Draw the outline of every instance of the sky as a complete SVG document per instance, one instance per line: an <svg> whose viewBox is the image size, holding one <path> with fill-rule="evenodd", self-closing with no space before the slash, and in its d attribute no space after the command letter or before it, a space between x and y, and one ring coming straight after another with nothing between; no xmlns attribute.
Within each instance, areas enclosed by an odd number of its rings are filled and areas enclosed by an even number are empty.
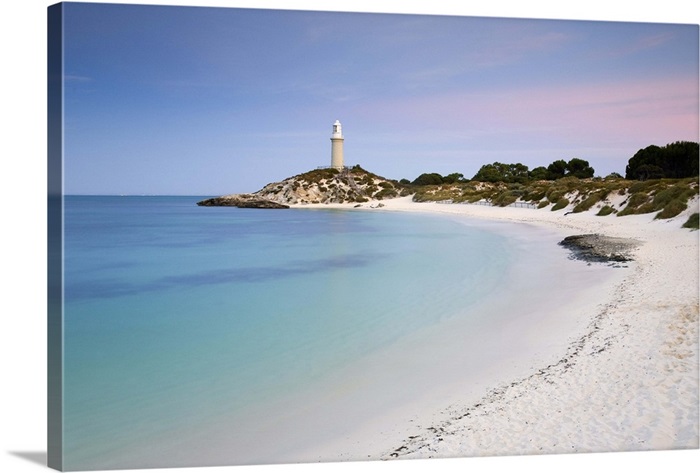
<svg viewBox="0 0 700 473"><path fill-rule="evenodd" d="M360 166L390 179L413 179L425 172L475 174L484 163L522 163L532 168L575 157L588 160L599 176L624 172L628 159L641 148L683 140L698 141L698 25L519 19L426 15L67 3L64 12L64 185L66 194L157 194L212 195L256 191L268 183L330 164L332 123L337 119L343 124L345 164Z"/></svg>

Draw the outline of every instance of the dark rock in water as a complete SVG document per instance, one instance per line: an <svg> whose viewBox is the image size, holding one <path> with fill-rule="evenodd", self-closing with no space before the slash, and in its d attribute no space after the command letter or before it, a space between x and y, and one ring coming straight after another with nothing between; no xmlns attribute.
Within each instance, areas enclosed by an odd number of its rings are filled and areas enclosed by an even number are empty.
<svg viewBox="0 0 700 473"><path fill-rule="evenodd" d="M287 205L264 199L257 198L251 195L242 194L240 195L236 195L217 197L204 200L196 203L199 206L229 206L241 208L281 209L287 209L291 208Z"/></svg>
<svg viewBox="0 0 700 473"><path fill-rule="evenodd" d="M604 263L633 261L631 253L640 243L635 240L612 237L596 234L589 234L585 235L576 235L567 237L558 244L572 251L572 258L588 262L599 262Z"/></svg>
<svg viewBox="0 0 700 473"><path fill-rule="evenodd" d="M239 208L250 208L273 209L289 209L290 207L289 205L277 203L277 202L266 200L250 200L241 202L236 206Z"/></svg>
<svg viewBox="0 0 700 473"><path fill-rule="evenodd" d="M211 198L196 203L199 206L237 206L239 202L238 200L228 198L219 197L215 198Z"/></svg>

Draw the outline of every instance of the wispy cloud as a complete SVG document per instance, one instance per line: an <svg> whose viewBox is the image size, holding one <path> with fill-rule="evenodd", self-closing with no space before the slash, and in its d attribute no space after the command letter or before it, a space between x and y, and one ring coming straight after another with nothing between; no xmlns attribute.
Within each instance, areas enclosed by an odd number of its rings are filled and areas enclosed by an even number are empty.
<svg viewBox="0 0 700 473"><path fill-rule="evenodd" d="M482 134L505 137L510 134L531 134L539 137L543 142L559 137L571 138L577 136L582 140L621 139L642 139L646 142L656 136L691 138L697 135L698 120L697 115L698 94L696 81L691 78L622 82L606 84L589 84L554 87L549 86L527 87L478 93L458 93L408 99L381 101L367 105L362 114L386 121L392 120L399 127L411 131L429 128L448 131L461 131L463 136Z"/></svg>

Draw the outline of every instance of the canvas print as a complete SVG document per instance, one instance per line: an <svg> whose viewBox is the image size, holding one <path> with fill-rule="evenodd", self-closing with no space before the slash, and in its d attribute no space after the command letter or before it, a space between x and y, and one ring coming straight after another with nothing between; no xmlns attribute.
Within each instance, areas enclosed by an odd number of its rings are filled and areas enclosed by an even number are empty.
<svg viewBox="0 0 700 473"><path fill-rule="evenodd" d="M575 453L698 448L698 25L82 3L66 2L48 7L49 467L69 471Z"/></svg>

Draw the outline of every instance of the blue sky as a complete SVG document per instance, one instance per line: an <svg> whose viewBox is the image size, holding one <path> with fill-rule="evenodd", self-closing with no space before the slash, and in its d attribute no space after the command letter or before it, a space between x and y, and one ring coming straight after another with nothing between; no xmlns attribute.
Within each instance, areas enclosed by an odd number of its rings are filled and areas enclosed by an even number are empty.
<svg viewBox="0 0 700 473"><path fill-rule="evenodd" d="M254 191L269 183L330 163L330 127L337 118L344 124L346 164L356 164L391 179L413 179L423 172L460 173L471 178L481 165L495 161L527 164L530 168L576 157L588 160L600 176L615 171L623 174L628 159L640 148L680 140L698 141L698 25L478 18L451 16L348 13L67 3L65 13L65 192L73 194L179 194L212 195Z"/></svg>

